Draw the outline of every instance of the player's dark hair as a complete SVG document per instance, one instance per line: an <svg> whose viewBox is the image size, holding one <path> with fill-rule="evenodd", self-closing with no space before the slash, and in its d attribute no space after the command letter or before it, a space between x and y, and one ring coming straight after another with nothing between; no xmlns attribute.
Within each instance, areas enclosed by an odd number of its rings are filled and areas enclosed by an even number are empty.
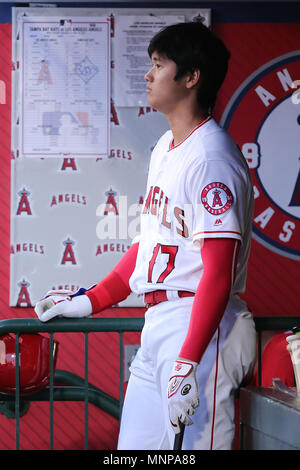
<svg viewBox="0 0 300 470"><path fill-rule="evenodd" d="M175 62L177 66L177 72L174 79L177 80L184 76L188 72L192 73L199 68L200 72L200 79L197 98L199 107L206 109L212 109L215 104L218 91L224 80L227 72L230 53L224 43L207 27L199 22L186 22L168 26L156 34L149 43L148 52L150 59L154 52L164 55Z"/></svg>

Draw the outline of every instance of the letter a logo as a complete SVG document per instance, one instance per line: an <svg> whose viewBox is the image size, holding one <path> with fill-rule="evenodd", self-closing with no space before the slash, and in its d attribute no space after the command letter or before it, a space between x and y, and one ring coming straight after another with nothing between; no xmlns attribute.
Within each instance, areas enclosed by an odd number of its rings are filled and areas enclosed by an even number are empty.
<svg viewBox="0 0 300 470"><path fill-rule="evenodd" d="M24 278L22 281L18 283L18 286L20 286L20 290L18 296L17 303L16 307L21 307L21 304L26 304L27 307L32 307L31 302L28 290L28 288L30 285L30 283L25 281Z"/></svg>
<svg viewBox="0 0 300 470"><path fill-rule="evenodd" d="M17 210L17 215L19 215L24 212L28 214L26 215L32 215L30 204L28 198L28 197L30 194L31 193L24 188L22 190L18 192L18 194L20 197L20 199Z"/></svg>
<svg viewBox="0 0 300 470"><path fill-rule="evenodd" d="M73 244L74 246L74 241L73 241L69 238L62 243L65 245L65 249L63 255L61 263L63 265L67 263L67 262L71 262L74 265L78 264L76 262L74 251L72 247Z"/></svg>
<svg viewBox="0 0 300 470"><path fill-rule="evenodd" d="M52 80L50 74L48 66L45 61L42 61L42 66L40 72L38 81L38 85L42 83L44 81L46 81L50 84L52 84Z"/></svg>
<svg viewBox="0 0 300 470"><path fill-rule="evenodd" d="M105 206L104 215L107 215L108 213L109 212L113 212L115 215L119 215L116 202L115 197L117 193L110 189L110 190L105 193L105 194L107 197L106 205Z"/></svg>
<svg viewBox="0 0 300 470"><path fill-rule="evenodd" d="M216 189L217 190L213 191L214 198L213 199L212 207L214 207L218 205L218 206L222 206L223 205L221 200L220 195L221 191L220 191Z"/></svg>
<svg viewBox="0 0 300 470"><path fill-rule="evenodd" d="M67 158L64 158L63 163L61 169L61 171L65 171L68 167L72 168L73 171L76 171L77 169L76 165L75 160L73 157L69 158L65 157Z"/></svg>

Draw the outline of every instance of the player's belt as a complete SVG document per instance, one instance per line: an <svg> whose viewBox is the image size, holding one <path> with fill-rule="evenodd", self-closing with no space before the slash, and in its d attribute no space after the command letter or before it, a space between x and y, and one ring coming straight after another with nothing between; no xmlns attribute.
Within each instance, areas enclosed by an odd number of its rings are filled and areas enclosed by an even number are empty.
<svg viewBox="0 0 300 470"><path fill-rule="evenodd" d="M195 293L194 292L184 291L173 291L158 290L147 293L144 294L144 300L147 308L151 307L162 302L169 300L175 300L179 298L187 297L191 297L195 295Z"/></svg>

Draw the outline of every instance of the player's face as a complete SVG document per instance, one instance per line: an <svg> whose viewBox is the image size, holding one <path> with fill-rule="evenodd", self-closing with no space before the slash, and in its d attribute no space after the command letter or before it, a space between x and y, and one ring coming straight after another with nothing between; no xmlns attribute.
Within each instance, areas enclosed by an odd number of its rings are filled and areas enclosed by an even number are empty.
<svg viewBox="0 0 300 470"><path fill-rule="evenodd" d="M174 110L180 101L181 102L187 95L187 91L184 78L175 81L174 78L176 75L176 65L174 61L161 54L154 52L151 57L152 63L152 68L145 74L146 85L146 89L148 97L148 101L149 105L165 114L168 114Z"/></svg>

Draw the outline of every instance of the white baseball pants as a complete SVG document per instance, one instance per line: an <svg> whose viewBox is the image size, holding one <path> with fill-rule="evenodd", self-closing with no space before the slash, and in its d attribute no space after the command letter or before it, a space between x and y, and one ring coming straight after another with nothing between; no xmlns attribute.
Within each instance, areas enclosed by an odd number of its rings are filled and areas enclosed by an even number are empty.
<svg viewBox="0 0 300 470"><path fill-rule="evenodd" d="M121 421L118 445L118 450L172 450L175 435L169 422L167 396L167 386L173 362L177 358L187 332L193 302L193 298L183 298L173 301L166 301L154 306L147 310L141 338L141 346L131 366L131 373L125 398ZM235 433L234 414L234 402L235 392L254 364L256 352L256 333L253 319L243 302L234 298L228 305L218 329L211 341L197 369L197 378L200 404L192 417L194 425L186 426L182 449L187 450L231 449Z"/></svg>

